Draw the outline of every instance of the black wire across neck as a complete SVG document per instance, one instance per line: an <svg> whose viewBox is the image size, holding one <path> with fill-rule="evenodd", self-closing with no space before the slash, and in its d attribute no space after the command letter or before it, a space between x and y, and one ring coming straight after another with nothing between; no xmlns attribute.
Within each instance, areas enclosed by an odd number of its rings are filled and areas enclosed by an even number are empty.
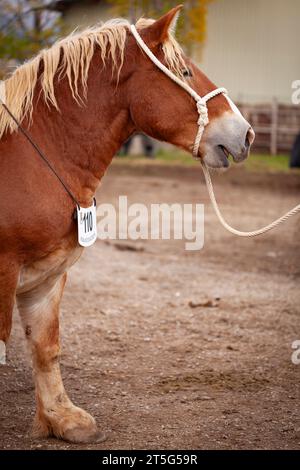
<svg viewBox="0 0 300 470"><path fill-rule="evenodd" d="M19 129L25 137L30 143L44 162L45 162L48 167L60 182L66 191L79 209L80 209L80 205L78 201L62 178L59 175L54 168L47 158L38 146L33 140L29 134L22 126L15 117L6 105L7 104L3 103L0 99L0 103L9 115L14 122L15 122Z"/></svg>

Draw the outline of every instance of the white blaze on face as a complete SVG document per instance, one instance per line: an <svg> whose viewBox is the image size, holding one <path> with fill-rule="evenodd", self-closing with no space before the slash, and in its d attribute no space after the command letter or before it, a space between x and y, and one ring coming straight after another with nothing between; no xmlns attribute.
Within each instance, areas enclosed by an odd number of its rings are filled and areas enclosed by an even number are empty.
<svg viewBox="0 0 300 470"><path fill-rule="evenodd" d="M6 346L4 342L5 341L0 340L0 365L5 365L6 363Z"/></svg>

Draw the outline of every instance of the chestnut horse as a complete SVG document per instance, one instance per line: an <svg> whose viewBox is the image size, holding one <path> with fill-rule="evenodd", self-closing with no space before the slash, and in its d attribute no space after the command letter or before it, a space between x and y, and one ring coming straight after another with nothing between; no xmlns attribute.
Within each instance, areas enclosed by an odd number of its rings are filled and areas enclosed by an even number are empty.
<svg viewBox="0 0 300 470"><path fill-rule="evenodd" d="M6 105L43 151L55 169L84 208L90 205L100 181L117 150L135 132L143 132L154 138L168 142L191 152L197 130L198 113L193 98L157 68L141 50L131 32L129 23L124 20L114 20L72 35L60 41L17 69L1 86L5 88ZM39 436L54 436L73 442L93 442L102 438L91 415L74 405L66 394L61 377L59 361L59 307L69 267L78 259L82 251L78 243L76 223L73 218L74 202L9 116L4 108L0 105L0 300L0 345L4 348L10 336L13 306L16 301L32 356L37 408L33 431ZM242 116L236 112L224 96L220 94L208 102L209 123L205 129L199 150L199 156L211 167L227 167L229 152L237 162L247 158L254 134L250 126ZM178 6L156 21L143 19L137 22L136 27L144 41L159 60L184 80L201 96L215 89L214 85L182 51L172 34L179 10Z"/></svg>

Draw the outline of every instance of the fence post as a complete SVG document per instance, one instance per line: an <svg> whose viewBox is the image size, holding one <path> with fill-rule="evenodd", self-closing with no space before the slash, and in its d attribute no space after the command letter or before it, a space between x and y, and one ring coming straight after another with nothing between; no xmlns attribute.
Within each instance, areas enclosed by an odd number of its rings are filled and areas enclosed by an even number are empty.
<svg viewBox="0 0 300 470"><path fill-rule="evenodd" d="M271 133L270 150L272 155L276 155L277 153L277 148L278 128L278 104L277 100L274 96L272 100L271 111Z"/></svg>

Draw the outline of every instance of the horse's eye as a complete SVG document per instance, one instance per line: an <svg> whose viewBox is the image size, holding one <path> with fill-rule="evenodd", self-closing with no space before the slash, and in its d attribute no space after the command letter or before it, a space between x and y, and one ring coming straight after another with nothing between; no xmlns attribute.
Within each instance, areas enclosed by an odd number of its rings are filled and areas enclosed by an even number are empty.
<svg viewBox="0 0 300 470"><path fill-rule="evenodd" d="M191 69L187 68L183 71L183 75L185 78L192 77L192 73Z"/></svg>

